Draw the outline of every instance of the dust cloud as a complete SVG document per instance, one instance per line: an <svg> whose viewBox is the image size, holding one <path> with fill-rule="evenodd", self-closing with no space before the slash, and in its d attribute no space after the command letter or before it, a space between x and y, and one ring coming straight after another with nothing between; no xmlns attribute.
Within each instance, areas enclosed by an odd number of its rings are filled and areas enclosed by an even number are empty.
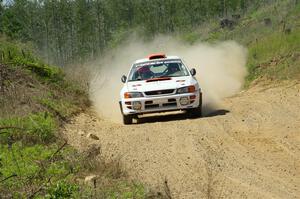
<svg viewBox="0 0 300 199"><path fill-rule="evenodd" d="M246 68L247 52L246 48L233 41L227 41L213 44L203 43L197 43L193 45L186 44L171 37L160 36L149 42L145 42L136 38L129 39L117 48L107 53L96 62L88 64L91 70L90 90L89 95L95 109L100 116L111 120L117 122L121 121L121 116L118 102L120 97L119 94L122 84L120 79L123 74L127 75L132 63L137 59L143 58L150 54L154 53L163 52L167 55L176 55L182 58L189 68L195 68L197 72L196 76L202 89L204 100L203 98L204 107L216 108L220 108L223 99L239 92L243 85L247 72Z"/></svg>

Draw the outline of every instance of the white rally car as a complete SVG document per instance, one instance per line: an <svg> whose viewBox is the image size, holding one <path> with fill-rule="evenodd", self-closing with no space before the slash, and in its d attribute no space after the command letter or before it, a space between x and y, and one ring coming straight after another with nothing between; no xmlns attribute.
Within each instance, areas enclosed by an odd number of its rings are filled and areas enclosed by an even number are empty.
<svg viewBox="0 0 300 199"><path fill-rule="evenodd" d="M187 111L192 116L201 116L202 98L202 93L198 83L195 77L196 71L195 69L188 70L188 68L180 58L176 56L166 56L163 54L153 54L144 59L135 61L130 70L128 76L123 75L121 79L124 85L120 93L120 106L123 117L124 124L131 124L134 118L141 114L161 112L181 110Z"/></svg>

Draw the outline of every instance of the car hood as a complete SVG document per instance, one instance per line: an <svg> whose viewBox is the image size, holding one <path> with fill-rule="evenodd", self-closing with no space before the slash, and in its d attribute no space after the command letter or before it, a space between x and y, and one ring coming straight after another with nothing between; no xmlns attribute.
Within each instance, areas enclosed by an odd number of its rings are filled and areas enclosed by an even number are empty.
<svg viewBox="0 0 300 199"><path fill-rule="evenodd" d="M172 77L168 79L161 79L146 81L141 81L127 82L127 90L130 92L141 92L158 90L175 89L182 87L188 86L192 84L192 78L189 76L185 76L187 77Z"/></svg>

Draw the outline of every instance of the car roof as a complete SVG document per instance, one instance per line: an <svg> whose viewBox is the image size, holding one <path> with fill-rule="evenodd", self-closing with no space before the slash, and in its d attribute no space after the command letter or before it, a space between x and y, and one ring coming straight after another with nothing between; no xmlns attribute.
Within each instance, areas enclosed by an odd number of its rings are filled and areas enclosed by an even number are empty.
<svg viewBox="0 0 300 199"><path fill-rule="evenodd" d="M136 64L150 61L154 61L155 60L160 61L172 59L181 59L177 56L166 56L166 58L155 59L151 59L151 60L148 58L139 59L134 62L134 64Z"/></svg>

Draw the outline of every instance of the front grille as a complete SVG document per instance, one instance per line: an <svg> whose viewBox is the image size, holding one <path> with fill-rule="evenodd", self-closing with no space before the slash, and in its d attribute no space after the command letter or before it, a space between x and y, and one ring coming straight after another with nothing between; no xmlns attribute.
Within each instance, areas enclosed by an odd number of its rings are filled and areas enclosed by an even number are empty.
<svg viewBox="0 0 300 199"><path fill-rule="evenodd" d="M170 94L174 92L174 89L166 89L168 90L163 90L149 91L145 92L145 94L149 96L158 95Z"/></svg>
<svg viewBox="0 0 300 199"><path fill-rule="evenodd" d="M153 104L153 101L145 101L146 106L148 104Z"/></svg>
<svg viewBox="0 0 300 199"><path fill-rule="evenodd" d="M159 104L153 104L149 105L145 105L145 109L150 109L159 108Z"/></svg>
<svg viewBox="0 0 300 199"><path fill-rule="evenodd" d="M165 107L176 107L177 105L177 103L175 102L173 103L166 103L161 106Z"/></svg>

